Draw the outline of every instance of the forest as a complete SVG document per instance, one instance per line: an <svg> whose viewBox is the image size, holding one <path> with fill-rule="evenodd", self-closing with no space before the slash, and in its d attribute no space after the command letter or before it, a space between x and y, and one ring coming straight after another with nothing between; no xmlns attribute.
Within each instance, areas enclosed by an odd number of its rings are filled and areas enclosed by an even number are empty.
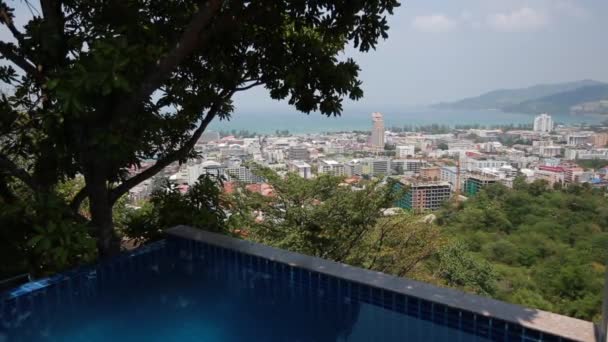
<svg viewBox="0 0 608 342"><path fill-rule="evenodd" d="M449 238L461 241L469 252L477 258L488 262L493 270L494 285L489 294L498 299L589 320L598 320L600 316L602 286L608 258L608 206L603 192L582 186L572 186L559 190L548 189L545 183L538 181L529 185L519 179L512 190L500 185L489 186L474 198L456 205L449 205L439 213L438 220L444 234Z"/></svg>

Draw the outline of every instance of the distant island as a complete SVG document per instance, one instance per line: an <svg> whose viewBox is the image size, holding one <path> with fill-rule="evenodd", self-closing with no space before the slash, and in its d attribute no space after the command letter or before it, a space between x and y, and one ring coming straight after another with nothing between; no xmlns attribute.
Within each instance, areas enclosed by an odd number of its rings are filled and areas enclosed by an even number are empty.
<svg viewBox="0 0 608 342"><path fill-rule="evenodd" d="M603 114L608 115L608 84L592 80L579 81L555 84L549 84L537 85L527 88L495 90L476 97L467 98L456 102L445 102L434 105L435 108L459 110L499 110L507 112L537 114L545 112L556 114Z"/></svg>

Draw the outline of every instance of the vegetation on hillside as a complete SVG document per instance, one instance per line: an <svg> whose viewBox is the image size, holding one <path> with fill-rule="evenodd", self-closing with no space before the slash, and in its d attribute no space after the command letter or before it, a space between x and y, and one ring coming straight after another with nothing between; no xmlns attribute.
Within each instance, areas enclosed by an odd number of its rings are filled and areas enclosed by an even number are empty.
<svg viewBox="0 0 608 342"><path fill-rule="evenodd" d="M467 98L456 102L438 104L436 107L450 109L473 110L501 109L504 110L522 110L514 108L520 104L529 101L535 101L552 95L574 91L583 87L604 85L603 83L591 80L584 80L580 81L552 84L535 85L527 88L495 90L476 97Z"/></svg>
<svg viewBox="0 0 608 342"><path fill-rule="evenodd" d="M390 207L399 193L394 191L392 186L381 184L377 181L366 181L355 187L343 183L344 178L327 175L323 175L311 180L304 179L295 174L289 174L283 179L272 170L259 170L274 190L271 196L264 196L241 187L233 194L229 227L234 231L245 232L248 239L301 253L403 276L415 273L421 262L437 252L445 242L441 237L438 227L424 222L419 218L401 211L392 216L385 216L382 209Z"/></svg>
<svg viewBox="0 0 608 342"><path fill-rule="evenodd" d="M604 167L608 166L608 161L606 160L594 159L584 159L586 160L578 159L580 160L576 160L576 164L577 164L581 167L587 170L597 170Z"/></svg>
<svg viewBox="0 0 608 342"><path fill-rule="evenodd" d="M508 189L501 185L490 186L473 198L456 206L448 206L439 214L439 223L448 237L462 242L468 251L491 264L495 274L496 287L491 295L499 299L589 320L598 319L600 314L602 286L608 254L608 206L602 193L585 187L572 186L563 190L549 190L544 182L527 183L518 181L514 189Z"/></svg>
<svg viewBox="0 0 608 342"><path fill-rule="evenodd" d="M511 112L536 114L541 113L566 114L573 112L573 107L578 105L595 103L608 100L608 85L594 85L586 86L572 90L522 102L517 104L506 106L502 108L504 111ZM608 109L598 104L596 107L589 107L587 114L591 113L600 114L605 114Z"/></svg>

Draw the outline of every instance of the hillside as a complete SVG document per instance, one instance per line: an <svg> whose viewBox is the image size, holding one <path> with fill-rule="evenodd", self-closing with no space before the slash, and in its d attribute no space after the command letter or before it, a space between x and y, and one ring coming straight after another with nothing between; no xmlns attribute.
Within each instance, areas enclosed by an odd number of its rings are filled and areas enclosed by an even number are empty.
<svg viewBox="0 0 608 342"><path fill-rule="evenodd" d="M544 112L556 114L584 113L595 114L608 114L608 105L604 105L603 101L608 100L608 85L584 86L577 89L523 102L513 105L502 107L503 111L534 114Z"/></svg>
<svg viewBox="0 0 608 342"><path fill-rule="evenodd" d="M476 97L467 98L456 102L446 102L435 105L438 108L449 109L472 110L498 109L502 110L530 101L541 99L549 96L568 92L582 88L604 85L604 83L592 80L584 80L580 81L555 84L549 84L537 85L526 88L497 90L486 93Z"/></svg>

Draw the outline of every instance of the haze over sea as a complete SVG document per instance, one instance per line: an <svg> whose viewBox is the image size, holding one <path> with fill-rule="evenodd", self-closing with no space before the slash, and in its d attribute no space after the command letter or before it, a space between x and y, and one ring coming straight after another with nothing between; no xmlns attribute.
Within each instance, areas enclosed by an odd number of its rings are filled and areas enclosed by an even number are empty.
<svg viewBox="0 0 608 342"><path fill-rule="evenodd" d="M406 125L424 125L437 124L448 125L477 124L485 126L508 124L532 124L535 115L514 113L506 113L499 111L488 110L484 111L473 111L445 110L432 108L378 109L346 108L340 117L326 117L318 113L312 113L308 115L292 110L286 110L282 112L240 109L236 109L229 121L221 121L217 120L211 124L210 129L216 131L246 130L259 133L272 133L278 130L289 130L289 132L298 134L361 130L366 131L371 130L371 112L380 111L384 116L385 127L402 127ZM552 115L556 123L567 124L584 123L595 124L607 120L608 116L556 115Z"/></svg>

